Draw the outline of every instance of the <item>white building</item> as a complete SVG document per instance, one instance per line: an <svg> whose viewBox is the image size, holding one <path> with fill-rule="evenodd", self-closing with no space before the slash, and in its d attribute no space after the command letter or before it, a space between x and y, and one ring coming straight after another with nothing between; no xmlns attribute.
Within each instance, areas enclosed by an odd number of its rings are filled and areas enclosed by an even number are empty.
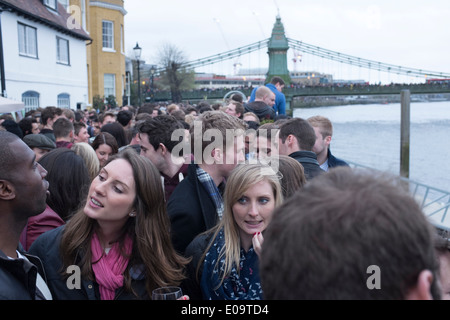
<svg viewBox="0 0 450 320"><path fill-rule="evenodd" d="M91 40L86 32L81 28L74 25L74 18L65 11L64 7L55 0L0 0L1 16L1 38L3 46L4 66L6 96L11 99L25 102L26 109L50 106L56 106L62 108L69 107L76 110L77 104L85 106L88 102L88 82L86 46Z"/></svg>

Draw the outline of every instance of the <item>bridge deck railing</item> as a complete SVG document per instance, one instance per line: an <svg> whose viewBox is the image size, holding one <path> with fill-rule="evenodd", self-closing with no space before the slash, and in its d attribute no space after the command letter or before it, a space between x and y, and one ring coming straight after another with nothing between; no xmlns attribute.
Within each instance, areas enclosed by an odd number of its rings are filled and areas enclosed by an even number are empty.
<svg viewBox="0 0 450 320"><path fill-rule="evenodd" d="M447 215L450 211L450 192L439 189L428 185L405 178L401 177L399 178L404 182L407 189L416 200L420 206L423 212L432 224L439 227L450 231L450 220ZM374 170L374 169L362 165L347 161L352 168L362 168Z"/></svg>
<svg viewBox="0 0 450 320"><path fill-rule="evenodd" d="M288 88L284 90L285 96L304 96L327 95L381 95L398 94L403 90L410 90L411 94L422 94L445 93L450 93L450 84L444 83L446 84L416 84L408 85L404 84L382 85L358 85L350 86L352 85L340 86L336 85L330 86L313 86L297 88Z"/></svg>
<svg viewBox="0 0 450 320"><path fill-rule="evenodd" d="M332 85L297 87L286 87L283 91L288 101L297 96L332 96L345 95L349 96L356 95L383 95L398 94L405 89L410 90L411 94L427 94L450 93L450 83L443 83L441 84L421 84L403 85L399 84L387 85L361 85L347 86ZM227 93L233 89L226 88L222 89L199 89L181 92L183 100L194 100L192 101L222 99ZM159 91L154 93L154 101L171 101L171 91ZM252 88L235 88L250 97Z"/></svg>

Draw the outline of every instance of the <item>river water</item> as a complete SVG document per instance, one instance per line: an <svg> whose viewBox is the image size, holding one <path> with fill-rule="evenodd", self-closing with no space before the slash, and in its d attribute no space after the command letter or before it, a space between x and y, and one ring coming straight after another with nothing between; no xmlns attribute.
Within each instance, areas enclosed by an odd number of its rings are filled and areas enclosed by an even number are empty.
<svg viewBox="0 0 450 320"><path fill-rule="evenodd" d="M294 109L294 117L306 118L316 115L321 115L330 119L333 123L334 131L330 149L336 157L369 167L398 174L400 170L400 104L353 105L300 109ZM450 165L446 162L450 161L450 101L443 102L425 102L411 103L410 156L410 179L442 190L450 192Z"/></svg>

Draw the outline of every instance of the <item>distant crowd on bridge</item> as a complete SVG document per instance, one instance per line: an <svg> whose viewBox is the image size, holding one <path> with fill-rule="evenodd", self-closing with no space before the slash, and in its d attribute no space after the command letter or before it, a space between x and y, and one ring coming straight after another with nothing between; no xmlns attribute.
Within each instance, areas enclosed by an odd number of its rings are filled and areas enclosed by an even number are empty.
<svg viewBox="0 0 450 320"><path fill-rule="evenodd" d="M398 88L409 87L413 88L432 87L436 87L448 90L450 87L450 80L437 80L435 81L429 81L425 83L398 83L382 84L381 82L377 84L366 82L354 82L350 81L326 83L310 84L296 83L292 82L286 89L293 89L291 90L310 88L345 88L349 89L372 88ZM181 91L187 93L208 93L219 92L225 94L230 91L240 91L245 92L252 91L256 88L253 86L219 87L211 88L207 87ZM166 92L160 89L154 92Z"/></svg>

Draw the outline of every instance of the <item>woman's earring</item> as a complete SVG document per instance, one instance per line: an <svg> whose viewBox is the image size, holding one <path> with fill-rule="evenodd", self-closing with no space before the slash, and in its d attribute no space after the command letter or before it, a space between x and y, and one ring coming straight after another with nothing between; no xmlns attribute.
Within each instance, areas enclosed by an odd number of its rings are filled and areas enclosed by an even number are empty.
<svg viewBox="0 0 450 320"><path fill-rule="evenodd" d="M131 217L135 217L136 216L136 212L134 211L133 211L129 213L130 218Z"/></svg>

